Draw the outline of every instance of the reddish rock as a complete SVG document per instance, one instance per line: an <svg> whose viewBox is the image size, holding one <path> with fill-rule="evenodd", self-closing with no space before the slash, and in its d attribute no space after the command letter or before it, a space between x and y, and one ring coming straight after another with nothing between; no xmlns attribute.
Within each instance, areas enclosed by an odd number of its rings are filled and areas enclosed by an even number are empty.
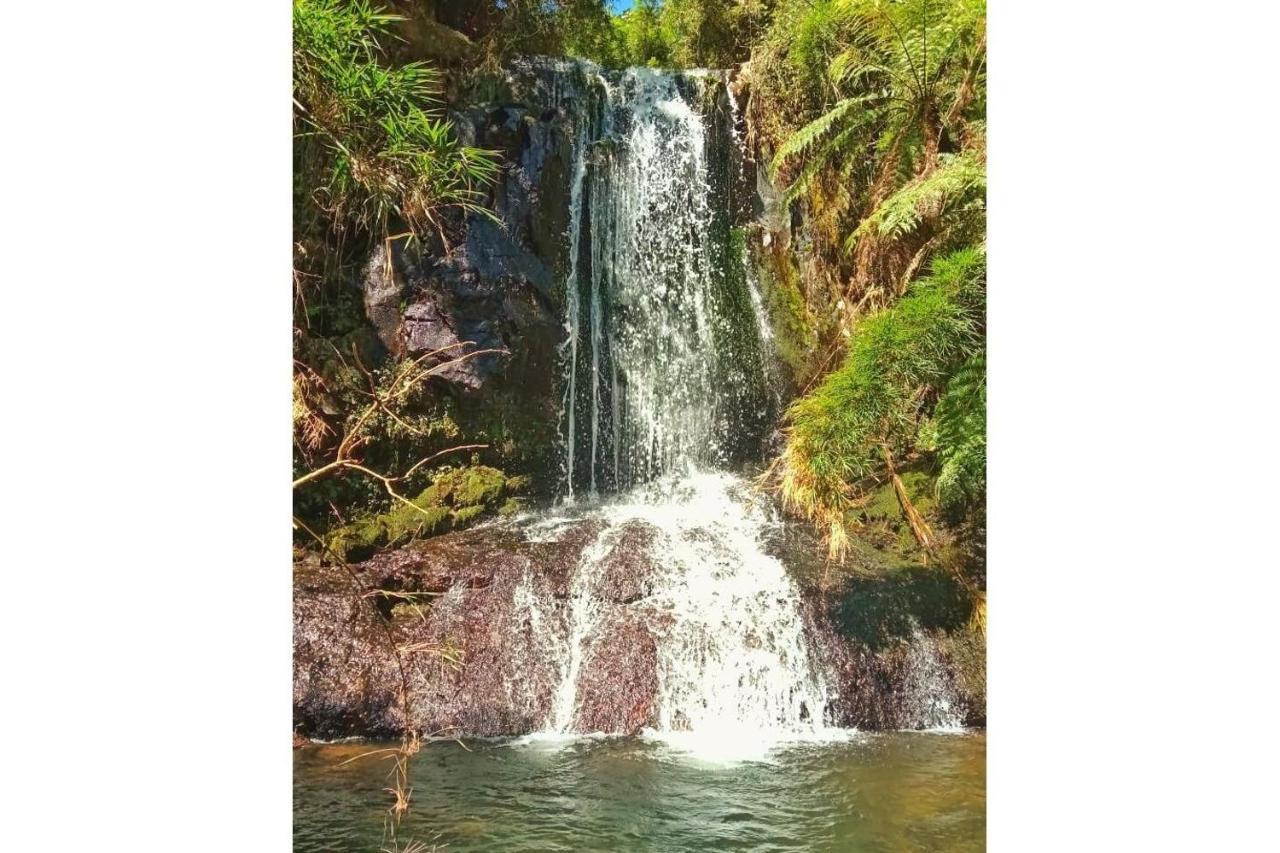
<svg viewBox="0 0 1280 853"><path fill-rule="evenodd" d="M613 616L599 633L586 658L580 674L574 728L580 731L633 734L656 723L656 704L658 685L655 637L640 614L627 608Z"/></svg>
<svg viewBox="0 0 1280 853"><path fill-rule="evenodd" d="M394 648L400 648L413 723L424 734L508 735L533 731L545 726L561 673L563 643L567 632L565 599L568 582L583 550L602 529L598 522L573 522L557 534L557 541L529 541L522 533L497 525L434 537L352 567L355 579L344 569L311 565L294 567L294 721L303 735L328 738L350 735L393 736L402 732L401 670Z"/></svg>
<svg viewBox="0 0 1280 853"><path fill-rule="evenodd" d="M601 598L618 604L630 604L650 595L652 591L653 573L658 566L651 550L661 532L651 525L638 521L629 521L622 526L612 548L603 561L601 578L595 592Z"/></svg>

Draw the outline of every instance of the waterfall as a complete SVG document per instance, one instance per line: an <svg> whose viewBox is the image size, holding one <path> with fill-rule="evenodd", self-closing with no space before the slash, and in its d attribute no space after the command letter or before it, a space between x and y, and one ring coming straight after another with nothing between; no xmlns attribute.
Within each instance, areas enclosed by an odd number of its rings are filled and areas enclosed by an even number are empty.
<svg viewBox="0 0 1280 853"><path fill-rule="evenodd" d="M566 342L562 357L565 496L614 492L693 465L718 468L756 447L771 410L767 364L741 251L734 251L730 218L733 162L739 162L735 106L719 73L671 74L637 67L610 78L585 62L578 67L583 87L571 103L577 132L570 199L569 270L565 284ZM722 96L725 115L714 122L706 115Z"/></svg>
<svg viewBox="0 0 1280 853"><path fill-rule="evenodd" d="M545 729L555 733L588 732L599 715L593 666L622 650L609 648L628 619L640 618L652 643L656 687L646 711L650 729L660 736L732 743L736 747L823 731L831 692L809 646L795 584L762 540L779 521L731 470L736 463L759 455L778 406L770 333L735 211L745 208L739 110L722 72L667 73L639 67L611 74L583 61L540 64L541 85L566 117L573 142L564 295L566 336L561 350L563 510L538 522L554 538L568 516L599 524L593 539L583 547L567 585L563 635L552 651L558 678ZM532 602L522 600L521 613L536 615ZM631 591L619 596L619 572Z"/></svg>
<svg viewBox="0 0 1280 853"><path fill-rule="evenodd" d="M767 503L729 472L702 471L666 476L608 500L572 508L573 518L600 521L601 530L583 550L569 587L567 640L559 654L560 681L546 729L560 734L590 732L590 710L583 707L589 681L588 662L617 652L609 627L619 624L625 611L643 614L647 630L655 637L657 688L650 730L656 737L694 746L701 752L756 752L781 739L810 738L830 731L825 721L833 695L807 637L797 589L782 563L765 551L764 537L781 523ZM636 579L635 602L621 603L615 590L619 572ZM642 531L642 545L627 550L624 541ZM542 520L554 529L564 517Z"/></svg>

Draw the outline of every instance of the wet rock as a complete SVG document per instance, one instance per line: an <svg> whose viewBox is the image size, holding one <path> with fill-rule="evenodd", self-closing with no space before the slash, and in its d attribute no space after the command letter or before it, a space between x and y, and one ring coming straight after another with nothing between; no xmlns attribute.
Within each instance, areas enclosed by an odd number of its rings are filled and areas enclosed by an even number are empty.
<svg viewBox="0 0 1280 853"><path fill-rule="evenodd" d="M560 331L552 310L552 274L538 257L512 240L498 225L478 217L469 225L466 242L446 257L433 259L408 272L411 294L402 314L404 348L413 356L445 350L423 364L438 364L438 377L463 391L474 392L502 373L503 357L516 352L539 361L548 373L554 362L554 349ZM462 358L466 353L483 350L503 351Z"/></svg>
<svg viewBox="0 0 1280 853"><path fill-rule="evenodd" d="M361 274L360 283L366 316L383 345L394 355L402 355L405 348L402 332L401 297L403 289L402 274L396 270L397 262L403 270L404 261L399 250L393 251L389 257L385 243L379 242L369 257Z"/></svg>
<svg viewBox="0 0 1280 853"><path fill-rule="evenodd" d="M402 718L397 702L398 672L386 638L370 605L337 570L318 567L294 567L294 664L293 697L295 730L304 736L330 739L354 734L391 737L402 731Z"/></svg>
<svg viewBox="0 0 1280 853"><path fill-rule="evenodd" d="M305 736L329 738L351 735L395 736L404 723L399 701L401 673L394 648L400 648L413 723L423 734L512 735L538 730L548 723L567 642L567 585L584 549L601 531L599 522L568 522L546 540L500 524L433 537L353 566L354 578L338 567L297 566L294 577L294 713L297 730Z"/></svg>
<svg viewBox="0 0 1280 853"><path fill-rule="evenodd" d="M658 685L656 640L642 613L622 612L611 619L600 632L585 660L579 682L574 727L577 731L635 734L645 727L656 725L656 703Z"/></svg>
<svg viewBox="0 0 1280 853"><path fill-rule="evenodd" d="M626 523L602 565L602 576L595 593L599 597L620 604L631 604L651 594L653 585L653 575L656 565L652 547L660 533L658 529L642 522L631 521Z"/></svg>
<svg viewBox="0 0 1280 853"><path fill-rule="evenodd" d="M866 730L894 730L985 725L985 640L959 620L942 625L929 604L896 587L891 597L873 604L876 630L850 619L842 590L809 587L804 595L804 615L809 636L836 695L827 711L832 724ZM868 595L861 587L852 594ZM933 574L924 569L915 569L923 575Z"/></svg>

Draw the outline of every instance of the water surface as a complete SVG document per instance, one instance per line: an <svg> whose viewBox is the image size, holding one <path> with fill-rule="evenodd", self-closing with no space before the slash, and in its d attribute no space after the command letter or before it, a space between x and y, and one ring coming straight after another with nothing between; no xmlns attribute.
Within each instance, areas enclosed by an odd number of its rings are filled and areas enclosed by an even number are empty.
<svg viewBox="0 0 1280 853"><path fill-rule="evenodd" d="M985 849L985 736L984 732L858 734L843 742L792 745L775 749L762 761L711 761L661 743L638 738L490 741L429 744L412 760L413 808L400 830L400 839L433 843L448 851L905 851L975 851ZM354 743L309 746L295 751L295 851L376 851L381 847L389 763L374 757L343 763L382 744Z"/></svg>

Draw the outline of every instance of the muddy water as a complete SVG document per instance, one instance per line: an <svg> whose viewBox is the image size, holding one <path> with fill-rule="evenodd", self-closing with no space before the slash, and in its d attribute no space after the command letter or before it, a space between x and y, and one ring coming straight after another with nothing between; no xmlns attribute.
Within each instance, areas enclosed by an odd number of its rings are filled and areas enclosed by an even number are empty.
<svg viewBox="0 0 1280 853"><path fill-rule="evenodd" d="M985 849L985 733L915 733L855 734L840 742L803 744L775 749L760 761L713 761L660 742L639 737L586 740L529 739L431 744L413 759L413 809L400 830L401 846L411 838L448 851L666 851L698 850L807 851L973 851ZM341 764L378 746L364 743L308 746L295 752L295 851L371 851L382 846L387 763L374 757Z"/></svg>

